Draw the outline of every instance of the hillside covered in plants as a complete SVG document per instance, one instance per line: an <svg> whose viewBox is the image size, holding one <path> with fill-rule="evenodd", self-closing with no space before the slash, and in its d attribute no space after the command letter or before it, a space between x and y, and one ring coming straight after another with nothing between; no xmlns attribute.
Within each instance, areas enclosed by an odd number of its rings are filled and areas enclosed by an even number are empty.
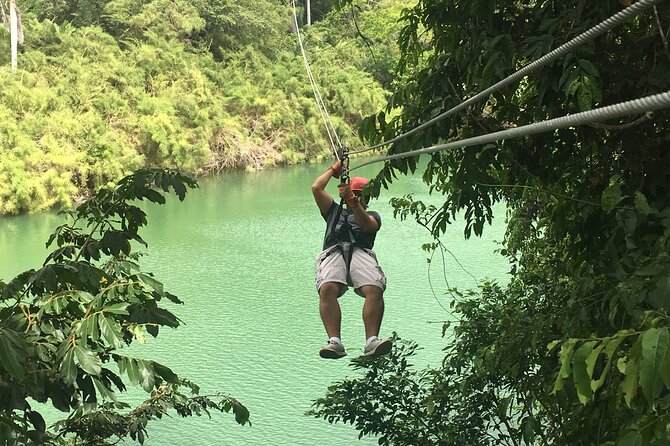
<svg viewBox="0 0 670 446"><path fill-rule="evenodd" d="M25 0L18 2L25 41L19 48L17 72L10 71L10 33L0 30L0 214L14 214L68 206L141 167L172 167L202 174L237 168L256 170L269 166L324 159L331 153L324 126L313 96L296 40L291 2L272 0L81 0L77 1ZM385 1L350 10L332 11L333 1L313 1L313 26L304 27L304 10L297 11L312 68L339 134L345 144L358 145L355 127L363 117L378 111L385 102L385 88L392 84L397 27L385 25L396 22L405 1Z"/></svg>

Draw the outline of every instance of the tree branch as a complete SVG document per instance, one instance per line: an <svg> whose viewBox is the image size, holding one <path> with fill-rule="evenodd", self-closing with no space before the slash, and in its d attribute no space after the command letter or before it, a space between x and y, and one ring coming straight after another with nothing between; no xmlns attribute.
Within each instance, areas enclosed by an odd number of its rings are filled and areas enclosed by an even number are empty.
<svg viewBox="0 0 670 446"><path fill-rule="evenodd" d="M9 21L7 15L5 11L4 2L4 0L0 0L0 10L2 14L3 24L5 27L6 28L9 30Z"/></svg>
<svg viewBox="0 0 670 446"><path fill-rule="evenodd" d="M664 34L662 26L656 5L653 6L654 14L659 33L661 37L665 51L665 52L669 59L670 59L670 48L668 42L667 36L665 35ZM670 29L669 32L670 34Z"/></svg>
<svg viewBox="0 0 670 446"><path fill-rule="evenodd" d="M495 187L518 188L532 190L546 193L550 195L556 196L577 202L581 203L586 204L602 207L602 203L598 203L593 201L585 200L580 199L541 188L523 185L505 184L493 184L483 183L477 182L476 184L480 186L489 187ZM622 206L615 206L614 209L634 210L634 208Z"/></svg>
<svg viewBox="0 0 670 446"><path fill-rule="evenodd" d="M358 34L363 40L367 46L375 64L376 65L378 64L377 59L372 48L370 44L370 39L367 38L361 31L357 22L353 2L351 5L351 16L356 29Z"/></svg>
<svg viewBox="0 0 670 446"><path fill-rule="evenodd" d="M628 129L638 125L646 121L651 119L653 116L653 112L646 112L645 114L638 118L633 121L626 123L618 125L614 125L598 123L590 123L589 125L595 128L613 131L618 131ZM670 57L670 53L668 53L669 58Z"/></svg>
<svg viewBox="0 0 670 446"><path fill-rule="evenodd" d="M501 414L503 415L498 417L505 426L508 432L508 437L512 442L515 446L519 446L518 442L514 436L514 430L510 424L508 418L505 414ZM496 407L500 405L500 401L497 395L492 392L491 395ZM494 427L496 428L501 435L505 435L500 428L500 423L496 423Z"/></svg>

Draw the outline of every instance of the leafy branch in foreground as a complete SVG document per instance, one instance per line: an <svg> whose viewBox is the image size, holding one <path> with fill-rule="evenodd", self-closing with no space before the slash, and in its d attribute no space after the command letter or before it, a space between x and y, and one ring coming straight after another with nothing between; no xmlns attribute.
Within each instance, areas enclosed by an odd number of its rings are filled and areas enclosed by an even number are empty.
<svg viewBox="0 0 670 446"><path fill-rule="evenodd" d="M428 406L423 404L429 392L431 373L414 371L409 361L419 347L413 342L402 341L395 337L393 351L386 357L373 360L364 357L353 359L350 364L354 369L364 372L364 376L339 382L330 386L326 396L315 401L313 407L307 414L319 418L323 418L332 424L339 422L353 424L359 432L359 438L368 435L379 435L379 445L410 444L421 446L440 444L440 429L439 414L428 413Z"/></svg>
<svg viewBox="0 0 670 446"><path fill-rule="evenodd" d="M0 445L63 443L70 439L90 445L114 444L128 436L140 443L144 443L147 423L173 410L182 416L209 415L210 411L233 412L237 423L244 425L250 420L248 410L232 397L221 395L212 398L200 395L198 386L178 376L168 367L152 360L132 357L121 352L135 341L143 342L147 333L156 338L161 327L178 328L180 319L162 305L166 299L176 304L183 303L178 297L168 292L152 274L141 270L132 242L146 245L138 230L147 224L146 213L131 202L137 199L164 205L167 193L173 192L183 201L188 189L197 187L197 182L189 175L173 170L145 169L123 178L114 189L102 189L94 197L68 213L71 221L58 227L48 240L47 247L54 247L41 268L28 270L7 283L0 282ZM143 404L124 413L130 406L116 397L127 389L124 380L140 387L151 395ZM70 415L49 429L39 411L31 406L29 399L42 403L50 402L56 409Z"/></svg>

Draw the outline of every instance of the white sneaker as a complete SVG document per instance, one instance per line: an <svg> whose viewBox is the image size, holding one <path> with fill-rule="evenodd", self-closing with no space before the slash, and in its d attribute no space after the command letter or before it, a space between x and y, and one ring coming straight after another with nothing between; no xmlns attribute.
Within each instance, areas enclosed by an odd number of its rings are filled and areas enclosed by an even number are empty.
<svg viewBox="0 0 670 446"><path fill-rule="evenodd" d="M380 339L374 339L365 346L364 351L364 355L370 357L375 358L387 354L391 351L392 345L392 339L386 339L382 340Z"/></svg>
<svg viewBox="0 0 670 446"><path fill-rule="evenodd" d="M319 354L321 358L330 359L338 359L347 355L347 354L343 345L337 342L329 341L328 344L321 348Z"/></svg>

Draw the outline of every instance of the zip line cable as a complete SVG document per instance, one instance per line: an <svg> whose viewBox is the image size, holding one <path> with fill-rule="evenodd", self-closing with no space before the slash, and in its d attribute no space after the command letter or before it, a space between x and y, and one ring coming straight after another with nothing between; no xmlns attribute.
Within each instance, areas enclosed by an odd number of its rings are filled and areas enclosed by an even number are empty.
<svg viewBox="0 0 670 446"><path fill-rule="evenodd" d="M312 90L329 138L331 146L337 160L340 161L340 157L337 148L342 146L325 104L321 95L314 77L308 60L306 54L302 40L302 36L298 25L297 10L295 0L292 0L293 14L294 23L299 45Z"/></svg>
<svg viewBox="0 0 670 446"><path fill-rule="evenodd" d="M347 170L349 171L375 163L475 145L479 145L500 140L516 138L579 125L670 107L670 91L667 92L571 115L546 120L520 127L505 130L407 152L390 155L364 162ZM640 0L612 16L507 77L462 103L422 124L390 140L362 149L348 152L351 154L361 153L391 144L413 135L433 124L454 114L487 97L492 93L522 78L528 74L546 65L587 42L597 37L637 15L643 10L665 0ZM336 159L341 160L332 135L334 135L338 148L342 146L331 120L314 78L307 58L298 24L295 0L292 0L294 22L303 59L314 95L327 131Z"/></svg>
<svg viewBox="0 0 670 446"><path fill-rule="evenodd" d="M422 124L406 132L391 139L366 148L351 151L350 154L361 153L379 148L397 142L418 132L490 96L490 94L519 80L528 74L544 66L589 41L595 38L637 15L643 10L665 0L641 0L615 14L602 22L531 63L490 87L458 105Z"/></svg>
<svg viewBox="0 0 670 446"><path fill-rule="evenodd" d="M330 119L327 115L327 109L326 109L317 86L309 65L307 61L305 52L300 39L300 32L298 31L298 33L301 50L305 65L306 70L312 91L324 125L332 148L337 158L336 145L334 141L329 123ZM298 25L296 20L296 30Z"/></svg>
<svg viewBox="0 0 670 446"><path fill-rule="evenodd" d="M331 127L334 134L335 132L326 107L317 85L315 78L311 70L311 67L308 61L302 40L302 35L300 31L297 19L297 12L295 4L295 0L293 0L293 17L301 53L311 87L330 140L331 140L331 144L335 149L335 146L331 132Z"/></svg>
<svg viewBox="0 0 670 446"><path fill-rule="evenodd" d="M649 96L575 114L547 120L519 127L455 141L407 152L389 155L362 163L349 169L351 171L375 163L453 149L474 146L500 140L517 138L569 127L573 127L584 124L636 114L643 113L670 107L670 91Z"/></svg>

